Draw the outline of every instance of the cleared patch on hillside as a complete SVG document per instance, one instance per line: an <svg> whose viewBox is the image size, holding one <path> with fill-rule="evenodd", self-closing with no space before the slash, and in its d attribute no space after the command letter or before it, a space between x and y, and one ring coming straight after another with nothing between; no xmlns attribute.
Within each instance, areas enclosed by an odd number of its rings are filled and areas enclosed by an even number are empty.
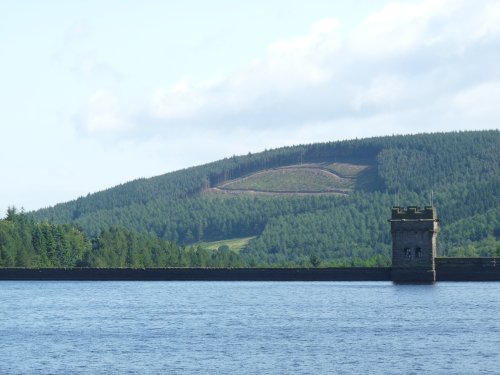
<svg viewBox="0 0 500 375"><path fill-rule="evenodd" d="M231 251L238 252L245 246L246 246L249 241L256 237L246 237L242 238L234 238L225 240L209 242L203 242L199 243L200 246L206 249L215 251L219 249L219 247L226 245Z"/></svg>
<svg viewBox="0 0 500 375"><path fill-rule="evenodd" d="M317 164L297 165L279 168L269 169L254 173L248 176L228 181L210 190L215 193L238 194L266 194L270 195L283 194L293 194L297 195L316 194L347 194L353 190L356 184L357 179L367 170L368 166L343 163L326 163L322 164Z"/></svg>
<svg viewBox="0 0 500 375"><path fill-rule="evenodd" d="M366 171L369 167L368 165L350 164L346 163L342 163L334 162L336 163L326 164L325 168L342 177L354 178Z"/></svg>

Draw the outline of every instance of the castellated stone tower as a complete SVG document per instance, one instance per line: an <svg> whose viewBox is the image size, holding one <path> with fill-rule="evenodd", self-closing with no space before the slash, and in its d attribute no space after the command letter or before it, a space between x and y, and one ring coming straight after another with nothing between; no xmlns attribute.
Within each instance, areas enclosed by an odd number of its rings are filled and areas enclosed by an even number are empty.
<svg viewBox="0 0 500 375"><path fill-rule="evenodd" d="M393 207L390 221L393 244L392 251L392 266L391 277L394 282L402 282L433 283L436 279L435 265L436 247L436 239L438 231L438 222L436 208L428 205L422 211L420 207L412 206L405 209L401 207Z"/></svg>

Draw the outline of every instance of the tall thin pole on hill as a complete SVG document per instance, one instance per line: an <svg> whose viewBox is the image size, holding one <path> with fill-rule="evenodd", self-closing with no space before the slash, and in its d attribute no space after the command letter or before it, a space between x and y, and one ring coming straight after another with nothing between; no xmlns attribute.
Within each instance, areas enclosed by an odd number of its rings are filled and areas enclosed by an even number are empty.
<svg viewBox="0 0 500 375"><path fill-rule="evenodd" d="M399 189L396 193L395 191L394 198L394 205L395 207L399 207Z"/></svg>

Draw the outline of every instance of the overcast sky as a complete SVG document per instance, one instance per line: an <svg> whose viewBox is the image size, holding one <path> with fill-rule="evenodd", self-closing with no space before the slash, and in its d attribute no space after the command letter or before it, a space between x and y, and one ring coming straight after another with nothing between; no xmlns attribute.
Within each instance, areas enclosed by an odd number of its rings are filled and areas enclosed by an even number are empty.
<svg viewBox="0 0 500 375"><path fill-rule="evenodd" d="M179 1L157 0L56 1L2 0L0 10L0 218L10 204L30 210L66 201L140 177L148 177L230 156L287 145L383 135L474 129L498 129L500 116L500 0L343 1L325 0Z"/></svg>

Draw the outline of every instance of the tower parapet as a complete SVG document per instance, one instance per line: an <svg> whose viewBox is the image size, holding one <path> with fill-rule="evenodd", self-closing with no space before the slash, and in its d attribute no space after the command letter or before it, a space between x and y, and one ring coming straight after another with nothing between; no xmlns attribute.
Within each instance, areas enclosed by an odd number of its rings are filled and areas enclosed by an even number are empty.
<svg viewBox="0 0 500 375"><path fill-rule="evenodd" d="M431 206L426 206L422 209L416 206L410 206L406 208L400 207L393 207L390 221L393 244L392 249L392 266L391 277L394 282L434 282L436 279L435 264L436 248L436 241L438 230L438 221L436 208Z"/></svg>

